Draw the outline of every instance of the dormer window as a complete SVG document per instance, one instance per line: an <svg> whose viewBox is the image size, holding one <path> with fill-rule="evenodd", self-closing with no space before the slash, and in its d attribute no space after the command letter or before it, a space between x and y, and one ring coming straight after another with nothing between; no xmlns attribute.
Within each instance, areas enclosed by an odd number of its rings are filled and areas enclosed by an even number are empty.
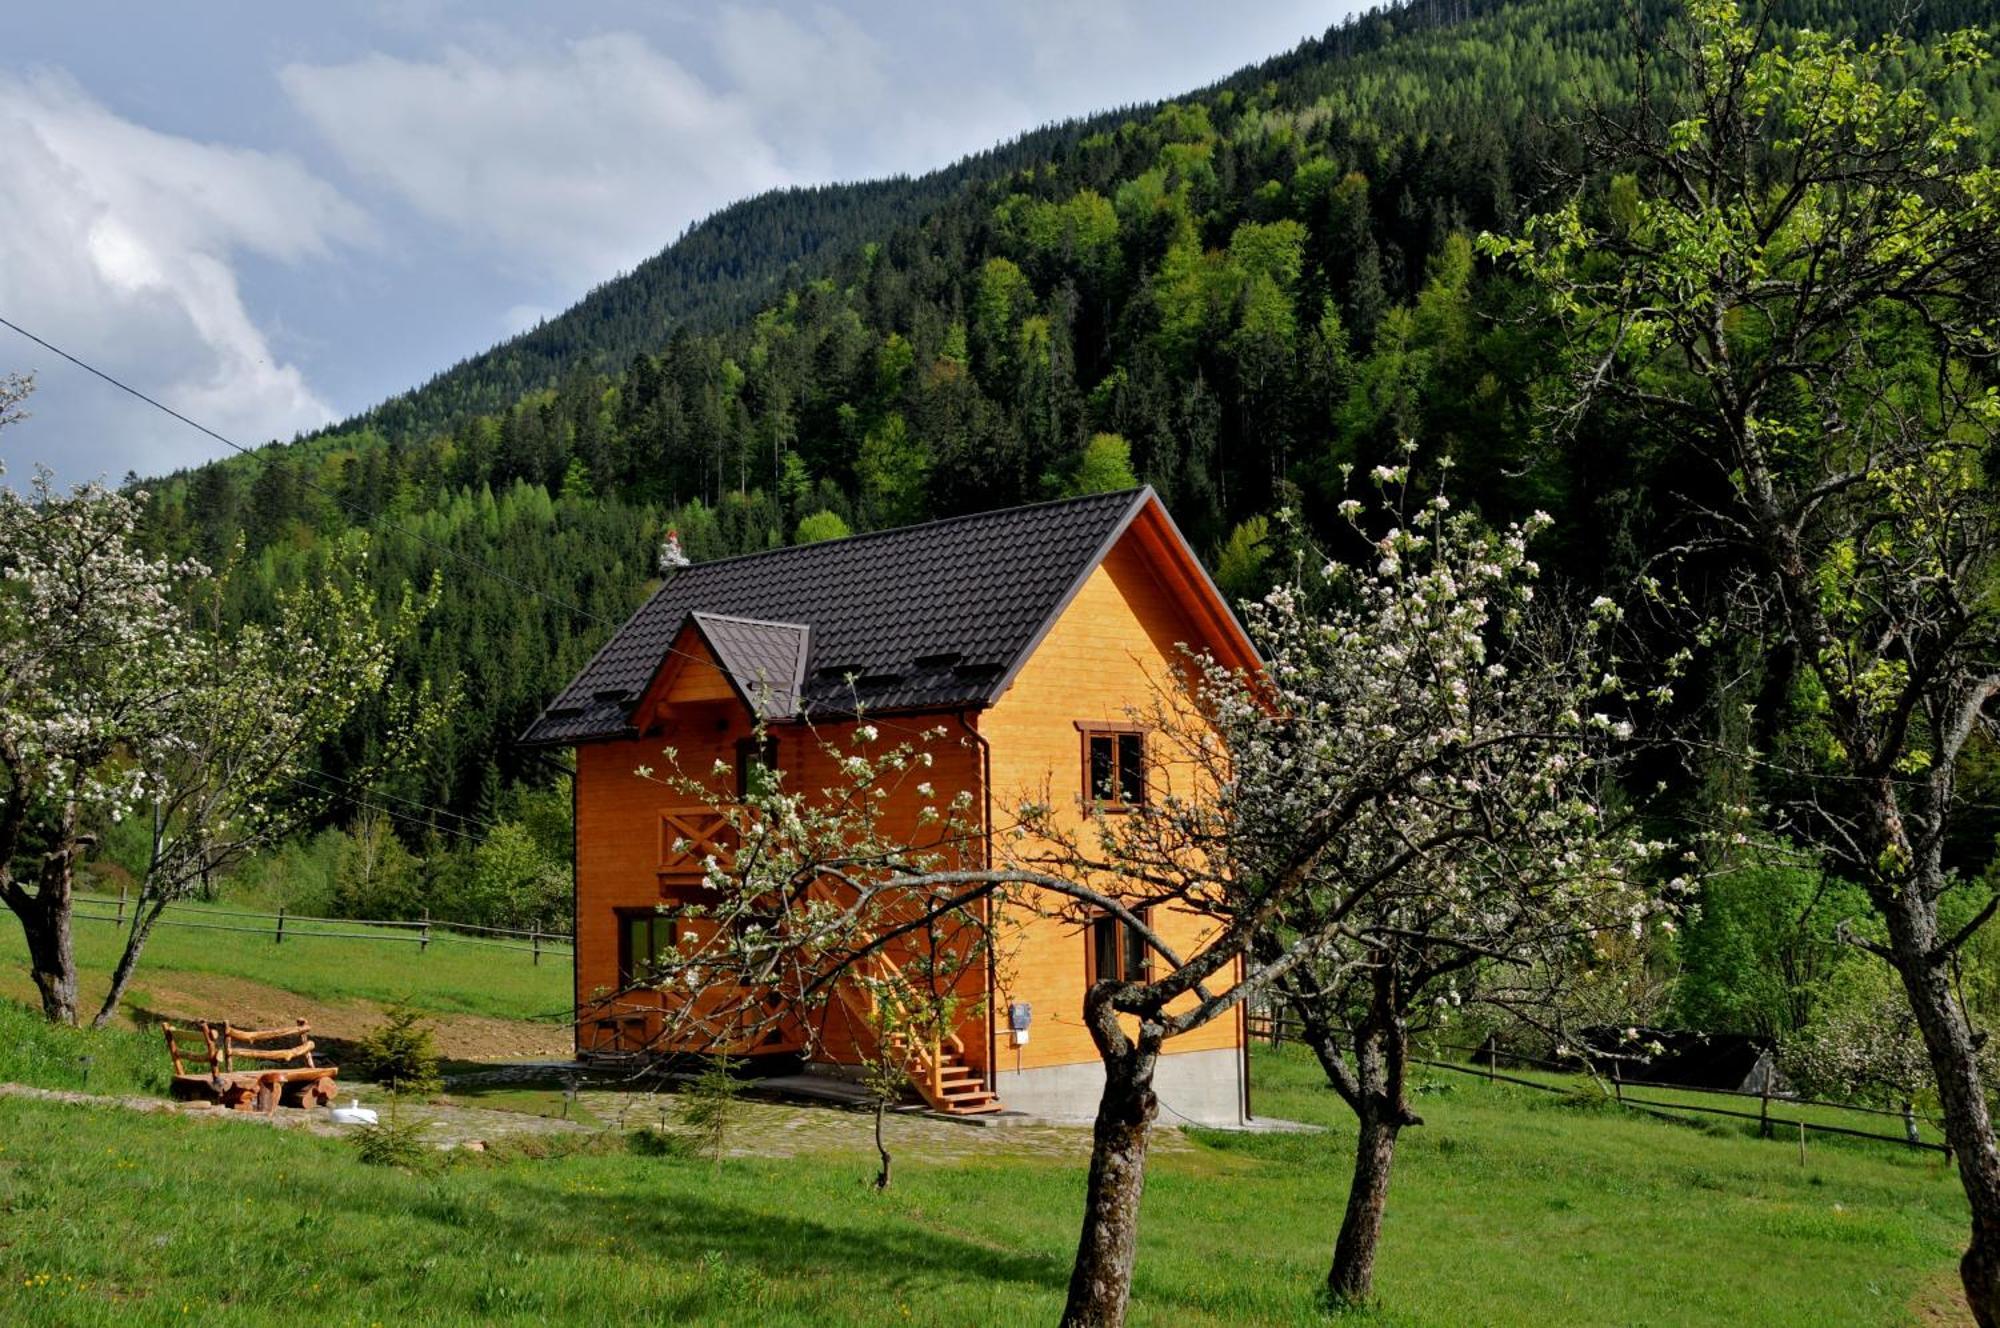
<svg viewBox="0 0 2000 1328"><path fill-rule="evenodd" d="M1122 811L1141 806L1146 802L1145 736L1137 726L1079 723L1083 744L1083 791L1086 804L1093 810Z"/></svg>

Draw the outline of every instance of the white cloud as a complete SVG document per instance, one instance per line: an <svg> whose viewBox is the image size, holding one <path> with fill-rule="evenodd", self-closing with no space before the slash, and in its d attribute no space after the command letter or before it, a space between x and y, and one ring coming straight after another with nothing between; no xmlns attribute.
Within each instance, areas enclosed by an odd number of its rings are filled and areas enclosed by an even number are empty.
<svg viewBox="0 0 2000 1328"><path fill-rule="evenodd" d="M662 247L685 223L737 198L791 180L740 98L715 92L680 64L629 33L580 38L558 49L494 60L454 47L436 61L413 61L377 54L337 66L287 65L279 77L291 100L356 173L390 187L424 215L535 267L575 283L606 278Z"/></svg>
<svg viewBox="0 0 2000 1328"><path fill-rule="evenodd" d="M335 246L369 240L366 216L289 156L197 142L134 125L95 102L66 74L0 74L0 172L9 197L8 220L0 229L0 312L228 435L250 444L324 424L332 414L295 365L282 362L245 306L233 264L246 254L287 264L327 257ZM66 368L38 348L17 342L0 350L0 367L38 369L42 382L31 419L0 441L17 473L28 460L48 460L70 481L132 467L155 474L220 450L188 429Z"/></svg>
<svg viewBox="0 0 2000 1328"><path fill-rule="evenodd" d="M656 252L689 225L728 203L774 186L922 172L1021 133L1044 121L1183 90L1288 45L1351 6L1320 0L1283 0L1241 12L1123 0L1040 0L976 11L919 0L822 0L808 4L727 3L697 10L654 12L649 35L626 30L557 41L468 26L438 55L409 58L376 53L343 63L286 65L278 77L294 106L356 175L384 187L472 248L553 286L541 298L601 281Z"/></svg>

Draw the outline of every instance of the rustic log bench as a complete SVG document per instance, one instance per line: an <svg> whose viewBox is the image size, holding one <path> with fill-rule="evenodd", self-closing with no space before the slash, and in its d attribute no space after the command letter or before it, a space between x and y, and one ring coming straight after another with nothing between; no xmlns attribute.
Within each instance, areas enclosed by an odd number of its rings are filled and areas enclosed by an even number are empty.
<svg viewBox="0 0 2000 1328"><path fill-rule="evenodd" d="M173 1070L170 1094L178 1100L210 1100L233 1110L272 1112L280 1103L310 1108L329 1104L335 1096L337 1067L317 1064L308 1022L300 1018L292 1027L254 1031L206 1022L182 1027L163 1020L162 1028ZM239 1070L237 1060L252 1062Z"/></svg>

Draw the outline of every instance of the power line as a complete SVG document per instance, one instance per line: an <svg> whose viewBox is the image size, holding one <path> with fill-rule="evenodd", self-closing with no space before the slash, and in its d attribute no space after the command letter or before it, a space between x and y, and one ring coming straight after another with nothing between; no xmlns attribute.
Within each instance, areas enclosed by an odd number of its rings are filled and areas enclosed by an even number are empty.
<svg viewBox="0 0 2000 1328"><path fill-rule="evenodd" d="M401 796L318 768L313 768L303 772L303 776L334 781L351 792L339 793L333 790L321 790L339 796L347 796L358 802L366 798L386 799L410 808L437 816L445 816L489 832L498 828L498 824L480 817ZM440 825L439 829L450 831L452 827Z"/></svg>
<svg viewBox="0 0 2000 1328"><path fill-rule="evenodd" d="M578 605L571 604L410 529L385 520L303 475L297 477L300 484L338 504L370 525L398 533L446 557L452 558L509 586L522 591L564 611L605 626L618 625ZM246 457L268 467L272 459L242 445L0 315L0 324L105 382Z"/></svg>
<svg viewBox="0 0 2000 1328"><path fill-rule="evenodd" d="M304 487L322 495L362 519L365 523L403 536L554 607L611 629L620 625L579 606L569 603L408 528L386 520L301 474L297 480ZM263 466L273 465L273 459L240 444L1 315L0 324L112 386ZM866 722L912 734L924 734L927 729L882 718L866 717ZM713 663L706 658L668 645L663 653L699 663Z"/></svg>

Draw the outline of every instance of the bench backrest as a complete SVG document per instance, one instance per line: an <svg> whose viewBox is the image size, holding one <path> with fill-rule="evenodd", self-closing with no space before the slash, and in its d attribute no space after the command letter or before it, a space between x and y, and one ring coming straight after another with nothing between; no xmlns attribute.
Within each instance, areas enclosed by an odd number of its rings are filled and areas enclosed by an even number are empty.
<svg viewBox="0 0 2000 1328"><path fill-rule="evenodd" d="M184 1055L192 1058L198 1054L200 1063L198 1073L213 1073L217 1067L218 1049L214 1028L205 1022L191 1027L180 1027L163 1020L161 1025L174 1075L179 1078L189 1073L184 1063Z"/></svg>
<svg viewBox="0 0 2000 1328"><path fill-rule="evenodd" d="M228 1024L222 1026L223 1036L220 1047L225 1071L234 1070L237 1059L259 1062L284 1062L301 1061L305 1067L317 1068L314 1056L315 1044L310 1035L310 1026L306 1020L300 1019L291 1027L261 1030L240 1029Z"/></svg>
<svg viewBox="0 0 2000 1328"><path fill-rule="evenodd" d="M215 1024L204 1021L193 1026L178 1026L163 1020L161 1025L175 1076L189 1075L187 1063L199 1058L200 1065L193 1073L212 1075L236 1071L238 1060L260 1063L302 1062L306 1068L318 1068L309 1023L301 1018L292 1026L265 1030L239 1029L227 1023Z"/></svg>

